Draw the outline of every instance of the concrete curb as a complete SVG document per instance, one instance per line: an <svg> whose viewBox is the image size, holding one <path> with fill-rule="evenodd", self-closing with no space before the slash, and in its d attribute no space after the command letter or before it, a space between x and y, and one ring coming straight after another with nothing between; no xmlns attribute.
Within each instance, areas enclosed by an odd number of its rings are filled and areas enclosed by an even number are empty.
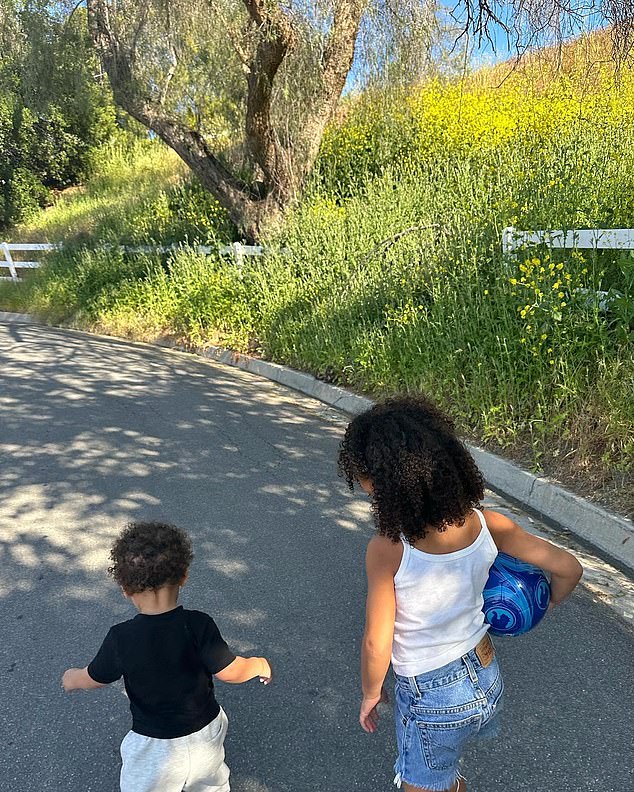
<svg viewBox="0 0 634 792"><path fill-rule="evenodd" d="M634 572L634 525L632 521L584 499L544 477L531 474L512 463L482 449L468 444L471 452L491 488L564 528L605 553L630 570Z"/></svg>
<svg viewBox="0 0 634 792"><path fill-rule="evenodd" d="M0 321L5 322L11 324L21 324L38 323L31 316L27 314L13 313L0 311Z"/></svg>
<svg viewBox="0 0 634 792"><path fill-rule="evenodd" d="M634 523L580 497L547 479L527 472L514 464L476 446L466 443L492 490L508 497L544 518L569 531L613 558L620 564L634 571ZM373 403L370 399L355 394L343 388L326 383L310 375L276 364L218 347L209 347L201 356L260 376L290 388L348 414L355 415L371 407ZM37 322L25 314L13 314L0 312L0 321L15 323ZM182 346L165 343L153 345L187 352Z"/></svg>
<svg viewBox="0 0 634 792"><path fill-rule="evenodd" d="M474 445L466 443L483 474L488 485L494 490L518 502L530 510L568 530L599 549L630 569L634 571L634 523L582 498L547 479L527 472L516 465ZM317 399L341 411L354 415L369 409L373 403L370 399L321 381L310 375L286 367L213 346L202 354L218 362L233 366L274 381Z"/></svg>

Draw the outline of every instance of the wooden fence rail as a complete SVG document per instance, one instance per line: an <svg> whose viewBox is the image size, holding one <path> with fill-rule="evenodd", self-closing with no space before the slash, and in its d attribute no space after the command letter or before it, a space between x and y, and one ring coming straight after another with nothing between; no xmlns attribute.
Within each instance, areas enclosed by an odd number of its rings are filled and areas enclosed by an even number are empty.
<svg viewBox="0 0 634 792"><path fill-rule="evenodd" d="M4 260L0 258L0 268L5 268L9 270L9 276L0 276L0 280L11 280L15 281L19 280L18 269L32 269L40 267L40 261L28 261L17 259L11 253L42 251L49 251L56 248L56 245L45 243L10 243L2 242L0 245L0 252L4 255Z"/></svg>
<svg viewBox="0 0 634 792"><path fill-rule="evenodd" d="M528 246L542 244L554 249L585 249L608 250L629 250L634 249L634 229L607 229L561 230L519 231L512 227L507 227L502 232L502 249L505 254L512 255L519 250Z"/></svg>
<svg viewBox="0 0 634 792"><path fill-rule="evenodd" d="M33 260L27 261L14 257L14 253L28 253L38 251L48 252L64 247L60 244L44 243L14 243L0 242L0 251L3 255L4 259L0 257L0 268L8 269L10 275L0 276L0 280L20 281L18 270L23 269L37 269L42 262ZM222 255L230 255L239 268L241 266L246 256L263 256L266 250L261 246L244 245L236 241L230 245L214 247L210 246L194 246L190 248L196 252L207 255L216 252ZM128 252L144 252L148 253L157 252L165 253L178 249L180 245L162 246L123 246L103 245L107 250L117 247Z"/></svg>
<svg viewBox="0 0 634 792"><path fill-rule="evenodd" d="M602 229L519 231L511 226L502 230L502 251L507 257L512 257L520 250L529 246L542 244L555 249L571 249L634 250L634 229ZM5 259L0 258L0 268L8 269L9 276L0 276L0 280L20 281L18 270L23 269L34 269L40 267L40 262L35 260L22 260L12 255L14 253L28 253L40 251L49 251L61 248L62 244L40 243L14 243L0 242L0 251ZM229 245L215 247L209 246L192 246L195 252L208 255L215 252L232 257L237 265L241 266L246 256L263 256L267 251L261 246L250 246L236 242ZM117 246L121 249L131 252L168 252L178 249L179 245L165 246ZM116 246L104 245L106 249Z"/></svg>

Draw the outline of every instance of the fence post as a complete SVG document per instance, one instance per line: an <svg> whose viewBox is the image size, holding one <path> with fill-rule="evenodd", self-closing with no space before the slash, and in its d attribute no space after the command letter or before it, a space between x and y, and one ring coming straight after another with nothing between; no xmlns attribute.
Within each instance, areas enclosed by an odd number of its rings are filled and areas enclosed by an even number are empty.
<svg viewBox="0 0 634 792"><path fill-rule="evenodd" d="M12 280L18 280L17 272L15 267L13 261L7 242L3 242L0 246L2 248L7 264Z"/></svg>
<svg viewBox="0 0 634 792"><path fill-rule="evenodd" d="M514 227L506 227L502 232L502 251L505 256L510 255L514 250Z"/></svg>
<svg viewBox="0 0 634 792"><path fill-rule="evenodd" d="M242 244L239 242L234 242L232 246L236 262L238 269L242 269L244 254L244 250Z"/></svg>

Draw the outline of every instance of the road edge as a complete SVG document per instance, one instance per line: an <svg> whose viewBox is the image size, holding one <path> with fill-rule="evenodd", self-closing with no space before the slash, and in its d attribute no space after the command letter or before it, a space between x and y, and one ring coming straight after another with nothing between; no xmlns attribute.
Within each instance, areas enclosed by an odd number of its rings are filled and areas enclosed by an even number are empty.
<svg viewBox="0 0 634 792"><path fill-rule="evenodd" d="M634 573L634 525L632 521L584 499L545 477L535 475L492 453L470 443L466 443L490 488L514 501L548 521L553 522L609 556ZM324 382L311 375L285 366L219 347L213 346L195 353L199 356L246 371L290 388L349 415L355 415L368 409L373 405L373 401L341 387ZM27 314L0 312L0 322L23 324L43 324ZM148 345L156 347L188 352L192 350L171 341L162 341Z"/></svg>
<svg viewBox="0 0 634 792"><path fill-rule="evenodd" d="M483 474L488 487L519 503L527 509L569 531L634 572L634 524L630 520L582 498L545 477L535 475L492 453L467 442L467 446ZM211 347L200 353L203 357L253 373L302 393L350 415L355 415L370 408L374 401L340 387L326 383L310 375L284 366L218 347ZM160 344L164 346L175 348L175 344Z"/></svg>

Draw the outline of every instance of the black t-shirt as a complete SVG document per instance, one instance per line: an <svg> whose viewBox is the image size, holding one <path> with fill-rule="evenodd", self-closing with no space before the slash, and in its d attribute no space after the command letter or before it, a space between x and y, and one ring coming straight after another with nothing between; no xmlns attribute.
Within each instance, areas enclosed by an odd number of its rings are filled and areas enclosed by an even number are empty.
<svg viewBox="0 0 634 792"><path fill-rule="evenodd" d="M157 615L138 614L134 619L115 625L111 628L96 656L88 667L89 676L98 683L110 684L123 676L133 718L133 731L146 736L169 739L197 732L217 717L220 709L214 695L212 675L225 669L235 658L222 637L213 619L205 613L179 608Z"/></svg>

